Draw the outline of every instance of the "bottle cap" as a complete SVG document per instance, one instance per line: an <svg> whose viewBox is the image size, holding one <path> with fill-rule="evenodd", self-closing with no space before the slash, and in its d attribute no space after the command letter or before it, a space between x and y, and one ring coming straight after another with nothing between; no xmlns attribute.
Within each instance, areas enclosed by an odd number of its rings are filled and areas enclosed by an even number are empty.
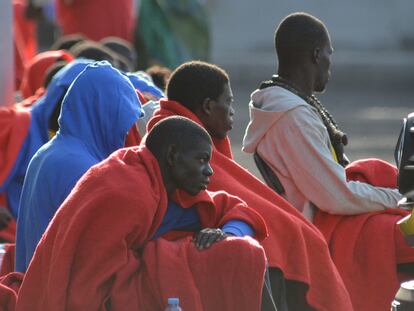
<svg viewBox="0 0 414 311"><path fill-rule="evenodd" d="M405 282L401 284L400 289L398 290L395 298L399 301L404 301L413 303L414 301L414 280L406 282Z"/></svg>
<svg viewBox="0 0 414 311"><path fill-rule="evenodd" d="M179 303L179 298L168 298L168 304L172 304L173 306L173 304L178 305Z"/></svg>

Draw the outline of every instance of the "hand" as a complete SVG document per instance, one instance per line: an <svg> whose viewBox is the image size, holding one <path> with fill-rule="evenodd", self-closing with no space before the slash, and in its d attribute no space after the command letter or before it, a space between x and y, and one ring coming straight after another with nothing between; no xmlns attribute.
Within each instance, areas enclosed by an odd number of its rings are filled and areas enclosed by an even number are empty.
<svg viewBox="0 0 414 311"><path fill-rule="evenodd" d="M227 234L225 233L220 229L204 228L206 229L203 229L195 236L193 240L196 246L199 250L207 249L208 248L214 243L222 240L226 238Z"/></svg>
<svg viewBox="0 0 414 311"><path fill-rule="evenodd" d="M7 225L12 218L12 216L8 209L4 207L0 207L0 230L3 230Z"/></svg>

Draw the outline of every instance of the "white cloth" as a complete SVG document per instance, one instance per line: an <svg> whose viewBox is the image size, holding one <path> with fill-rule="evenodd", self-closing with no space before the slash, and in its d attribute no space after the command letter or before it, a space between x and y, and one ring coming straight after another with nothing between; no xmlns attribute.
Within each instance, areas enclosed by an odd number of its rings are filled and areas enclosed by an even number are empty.
<svg viewBox="0 0 414 311"><path fill-rule="evenodd" d="M286 192L284 196L294 206L304 214L306 218L312 221L316 207L331 214L350 215L396 207L398 202L402 197L396 189L381 188L358 182L347 182L344 168L334 161L330 148L329 134L316 110L295 94L281 87L275 86L253 92L249 106L250 114L250 122L246 130L243 142L243 151L250 153L257 152L273 170L279 178Z"/></svg>
<svg viewBox="0 0 414 311"><path fill-rule="evenodd" d="M144 116L137 120L136 124L142 137L147 133L146 128L146 126L148 122L152 117L154 112L158 109L159 109L160 105L158 101L149 101L142 106L142 110L144 111Z"/></svg>

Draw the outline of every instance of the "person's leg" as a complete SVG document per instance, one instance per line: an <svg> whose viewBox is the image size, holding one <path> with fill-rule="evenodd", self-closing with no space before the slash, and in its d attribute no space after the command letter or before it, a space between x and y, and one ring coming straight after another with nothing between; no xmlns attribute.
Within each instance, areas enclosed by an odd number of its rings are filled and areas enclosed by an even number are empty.
<svg viewBox="0 0 414 311"><path fill-rule="evenodd" d="M306 294L308 290L308 286L304 283L295 281L287 280L286 283L286 291L287 295L286 296L288 308L289 311L315 311L307 302L306 298Z"/></svg>
<svg viewBox="0 0 414 311"><path fill-rule="evenodd" d="M286 311L288 310L286 298L286 288L285 279L281 270L277 268L270 268L268 269L269 275L269 280L271 285L272 295L274 301L278 311Z"/></svg>
<svg viewBox="0 0 414 311"><path fill-rule="evenodd" d="M262 294L262 300L261 311L278 311L279 309L277 308L273 299L271 283L270 284L269 268L266 268L264 284Z"/></svg>
<svg viewBox="0 0 414 311"><path fill-rule="evenodd" d="M271 285L272 295L278 311L310 311L315 310L309 306L306 299L306 295L308 288L304 283L299 282L290 280L286 280L281 270L276 268L269 268L269 273Z"/></svg>

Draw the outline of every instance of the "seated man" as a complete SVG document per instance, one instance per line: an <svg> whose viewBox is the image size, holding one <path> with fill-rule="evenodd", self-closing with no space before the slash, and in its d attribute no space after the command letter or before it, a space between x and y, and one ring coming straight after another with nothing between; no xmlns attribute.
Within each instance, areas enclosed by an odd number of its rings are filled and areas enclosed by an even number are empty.
<svg viewBox="0 0 414 311"><path fill-rule="evenodd" d="M183 118L173 117L156 125L147 137L146 146L118 150L107 159L91 168L81 179L59 209L39 244L30 264L19 292L16 310L46 311L65 310L89 311L98 310L126 311L133 310L164 310L168 297L179 297L183 310L207 311L228 310L260 310L261 294L265 270L265 254L260 245L253 239L243 235L250 235L261 241L267 236L266 226L262 218L239 199L224 192L206 192L213 171L209 163L212 150L212 142L207 132L193 122Z"/></svg>
<svg viewBox="0 0 414 311"><path fill-rule="evenodd" d="M85 60L74 60L63 68L53 77L52 81L48 86L46 94L36 100L33 104L17 104L13 106L0 108L0 139L2 146L0 149L0 158L5 160L0 162L0 205L9 209L14 219L17 219L20 199L25 174L30 160L37 150L55 134L57 122L57 117L59 114L61 101L66 91L71 83L75 78L90 62ZM15 224L12 230L6 230L10 233L5 238L2 234L4 230L0 232L0 239L4 239L10 242L14 242L15 238ZM8 229L14 221L14 220L8 224Z"/></svg>
<svg viewBox="0 0 414 311"><path fill-rule="evenodd" d="M232 92L228 75L219 67L203 62L188 62L178 67L171 76L167 85L167 100L160 100L160 108L149 122L147 127L151 129L159 120L172 115L179 115L191 119L204 127L212 137L214 143L211 164L214 172L208 189L214 191L223 190L242 199L265 219L270 235L262 244L266 252L269 265L273 292L282 295L274 297L278 310L313 310L352 310L348 294L338 273L330 257L328 248L321 233L311 224L291 205L232 159L230 142L227 135L232 127L234 113ZM278 272L282 271L284 278L288 280L286 284L286 300L283 294L283 282L279 282Z"/></svg>
<svg viewBox="0 0 414 311"><path fill-rule="evenodd" d="M265 161L280 180L285 190L284 196L296 208L323 231L331 248L332 256L349 290L355 310L382 310L389 309L390 304L399 286L396 268L397 264L414 262L414 250L409 248L395 224L404 213L396 208L401 196L396 189L384 187L391 186L396 187L396 169L381 161L374 161L373 172L380 164L384 169L377 170L376 181L368 183L351 180L344 168L348 163L343 149L348 141L346 136L340 129L330 114L312 93L323 92L330 77L331 56L333 51L329 34L323 22L306 13L296 13L288 16L278 26L275 36L275 43L278 60L278 75L265 82L251 95L250 112L250 121L244 137L243 150L249 153L256 153ZM385 170L391 170L390 178L377 179L386 175ZM362 163L354 163L346 169L351 170Z"/></svg>
<svg viewBox="0 0 414 311"><path fill-rule="evenodd" d="M134 88L127 77L122 74L105 61L91 64L78 76L71 86L63 101L59 122L59 129L54 138L40 148L33 157L30 162L25 176L19 209L16 243L16 271L24 272L29 264L37 244L55 212L70 192L78 180L90 167L106 158L114 151L124 146L127 132L142 114L141 107Z"/></svg>

